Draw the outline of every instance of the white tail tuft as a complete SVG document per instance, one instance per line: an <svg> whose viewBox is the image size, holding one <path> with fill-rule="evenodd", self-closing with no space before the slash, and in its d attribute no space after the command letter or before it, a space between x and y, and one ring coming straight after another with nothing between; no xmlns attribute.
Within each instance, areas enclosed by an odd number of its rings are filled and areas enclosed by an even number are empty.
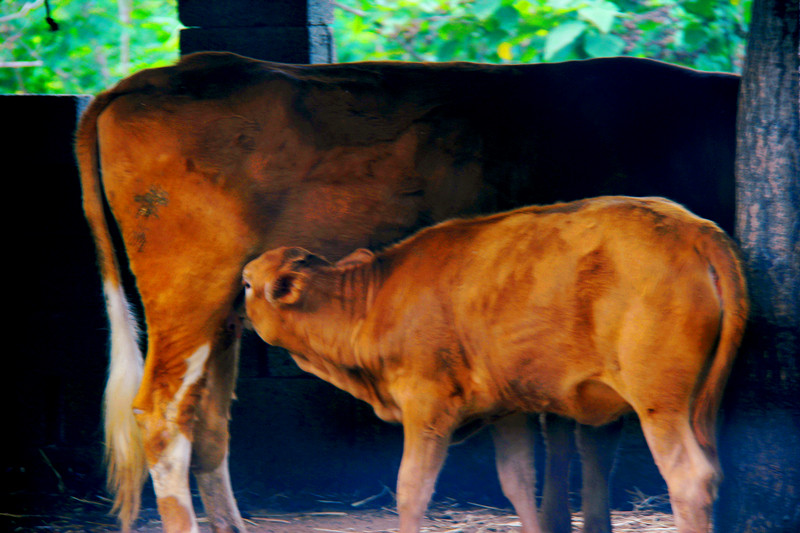
<svg viewBox="0 0 800 533"><path fill-rule="evenodd" d="M114 511L118 513L124 530L128 530L138 513L141 500L141 492L147 473L144 451L140 430L133 414L132 405L143 377L143 359L138 343L139 334L137 326L122 288L115 284L106 282L104 289L108 316L111 330L109 372L104 397L104 410L106 457L108 464L108 487L115 495Z"/></svg>

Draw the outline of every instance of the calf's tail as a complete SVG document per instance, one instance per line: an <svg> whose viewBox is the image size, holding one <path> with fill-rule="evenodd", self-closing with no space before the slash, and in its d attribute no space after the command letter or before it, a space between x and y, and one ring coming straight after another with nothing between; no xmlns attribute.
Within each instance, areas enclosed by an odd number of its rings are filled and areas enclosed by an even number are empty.
<svg viewBox="0 0 800 533"><path fill-rule="evenodd" d="M97 121L100 114L115 96L107 91L95 98L82 116L77 130L75 150L80 172L84 212L94 239L110 329L110 359L103 408L108 489L115 495L113 512L117 513L124 531L128 531L139 511L142 487L147 474L142 438L132 410L132 404L142 379L143 359L138 343L139 333L121 282L121 273L104 208L104 196L100 177Z"/></svg>
<svg viewBox="0 0 800 533"><path fill-rule="evenodd" d="M700 247L700 252L708 261L722 304L721 308L722 320L716 349L706 375L699 387L693 404L692 415L693 428L700 444L712 457L716 457L715 427L717 414L726 383L729 375L745 329L749 308L749 302L745 276L736 246L730 238L716 227L704 234Z"/></svg>

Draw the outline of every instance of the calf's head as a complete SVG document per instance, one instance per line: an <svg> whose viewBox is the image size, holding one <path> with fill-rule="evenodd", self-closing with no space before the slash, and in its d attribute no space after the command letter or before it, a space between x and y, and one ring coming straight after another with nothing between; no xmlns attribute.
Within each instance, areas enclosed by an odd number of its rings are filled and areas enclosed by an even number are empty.
<svg viewBox="0 0 800 533"><path fill-rule="evenodd" d="M287 308L302 305L305 289L316 268L331 265L328 261L301 248L284 247L268 251L246 265L243 271L243 283L245 290L246 311L255 330L266 342L278 344L284 321L283 315Z"/></svg>

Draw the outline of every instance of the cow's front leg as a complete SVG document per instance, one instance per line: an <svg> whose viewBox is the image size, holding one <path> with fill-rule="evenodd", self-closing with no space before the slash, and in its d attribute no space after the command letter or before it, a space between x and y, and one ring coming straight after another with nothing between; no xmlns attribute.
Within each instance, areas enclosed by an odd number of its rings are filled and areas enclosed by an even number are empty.
<svg viewBox="0 0 800 533"><path fill-rule="evenodd" d="M609 482L617 447L621 436L624 421L621 419L604 426L594 427L577 424L576 441L580 453L582 468L582 509L584 516L584 533L611 533Z"/></svg>
<svg viewBox="0 0 800 533"><path fill-rule="evenodd" d="M236 313L231 313L220 332L217 348L210 356L206 367L205 384L200 401L197 419L195 423L192 468L211 529L215 533L244 533L245 527L234 498L228 467L230 406L233 398L237 371L241 323Z"/></svg>
<svg viewBox="0 0 800 533"><path fill-rule="evenodd" d="M528 419L528 415L521 413L506 417L496 422L492 433L495 447L496 465L503 492L512 504L521 521L523 533L540 533L540 528L536 510L535 491L535 471L533 455L534 440Z"/></svg>
<svg viewBox="0 0 800 533"><path fill-rule="evenodd" d="M404 447L398 478L397 493L398 512L400 516L400 533L417 533L420 529L423 517L434 490L436 480L444 462L454 426L454 419L445 413L435 412L437 405L446 406L446 400L437 403L436 398L421 396L420 401L428 405L407 404L403 409Z"/></svg>

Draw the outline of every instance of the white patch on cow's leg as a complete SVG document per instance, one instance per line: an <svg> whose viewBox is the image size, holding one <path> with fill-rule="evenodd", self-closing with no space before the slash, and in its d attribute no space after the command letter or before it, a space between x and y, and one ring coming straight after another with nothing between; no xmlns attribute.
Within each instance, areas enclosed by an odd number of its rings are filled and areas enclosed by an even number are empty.
<svg viewBox="0 0 800 533"><path fill-rule="evenodd" d="M244 533L246 529L234 498L230 479L227 453L221 464L214 471L202 473L195 472L195 476L205 509L211 523L212 531L222 533Z"/></svg>
<svg viewBox="0 0 800 533"><path fill-rule="evenodd" d="M517 414L502 419L494 424L493 436L495 448L496 465L503 492L512 504L520 519L523 533L537 533L541 531L536 510L535 489L535 472L533 454L534 441L532 432L528 424L528 418L526 414Z"/></svg>
<svg viewBox="0 0 800 533"><path fill-rule="evenodd" d="M132 405L143 377L143 360L138 343L138 329L121 286L107 282L104 286L105 301L111 332L108 376L104 396L104 417L105 447L108 466L108 484L115 496L114 508L119 514L123 529L127 529L138 513L142 488L146 474L146 462L140 429L133 414Z"/></svg>
<svg viewBox="0 0 800 533"><path fill-rule="evenodd" d="M199 532L195 514L192 506L188 475L191 451L191 443L185 435L178 433L164 450L158 462L150 468L154 489L157 497L158 507L164 526L164 530L168 532L195 533Z"/></svg>
<svg viewBox="0 0 800 533"><path fill-rule="evenodd" d="M203 374L206 362L210 353L210 344L204 344L185 360L186 368L179 388L172 400L165 409L166 427L161 436L166 442L155 463L151 465L150 471L161 517L166 532L195 533L199 531L192 504L189 483L189 473L192 445L186 433L191 434L191 427L182 427L180 421L184 419L181 409L194 409L194 406L185 405L184 400L189 389L199 381Z"/></svg>
<svg viewBox="0 0 800 533"><path fill-rule="evenodd" d="M181 384L173 399L168 406L166 412L168 421L174 421L178 415L178 409L182 407L184 398L189 388L197 383L203 375L206 363L210 354L211 349L210 344L206 343L199 348L190 356L186 360L186 370L182 379Z"/></svg>
<svg viewBox="0 0 800 533"><path fill-rule="evenodd" d="M677 420L640 416L643 431L656 463L667 484L677 528L680 533L708 533L710 526L710 520L713 502L716 497L716 490L721 476L713 462L709 460L696 439L690 425L688 415Z"/></svg>

